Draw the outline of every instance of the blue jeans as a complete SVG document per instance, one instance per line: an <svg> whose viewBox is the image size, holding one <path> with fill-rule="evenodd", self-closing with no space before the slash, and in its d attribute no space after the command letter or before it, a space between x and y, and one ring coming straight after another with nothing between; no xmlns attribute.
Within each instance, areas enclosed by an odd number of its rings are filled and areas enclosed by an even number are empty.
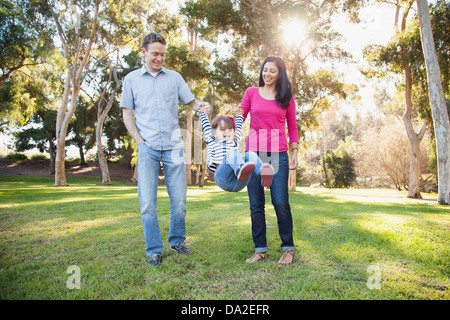
<svg viewBox="0 0 450 320"><path fill-rule="evenodd" d="M293 227L292 216L289 201L288 185L289 169L289 162L287 152L275 153L257 152L262 161L270 163L274 168L275 172L270 189L272 203L274 207L277 217L279 234L281 239L281 250L294 250L293 233ZM267 252L265 209L265 197L264 188L262 187L260 178L257 174L253 173L247 187L250 205L252 228L252 235L255 247L255 252Z"/></svg>
<svg viewBox="0 0 450 320"><path fill-rule="evenodd" d="M214 178L217 185L223 190L233 192L237 192L243 189L247 185L250 180L251 176L244 181L238 181L236 173L238 168L240 168L245 162L250 161L256 164L255 174L259 174L260 168L262 163L256 153L252 152L245 152L245 161L240 152L238 148L232 148L226 153L224 158L218 169L214 172Z"/></svg>
<svg viewBox="0 0 450 320"><path fill-rule="evenodd" d="M165 183L170 200L170 226L168 240L170 247L185 242L185 231L186 199L187 187L185 165L183 149L179 149L163 151L154 150L148 147L145 143L138 144L138 192L140 203L141 216L146 246L146 255L151 256L157 254L162 255L163 245L157 215L156 205L157 201L158 175L161 163L163 164Z"/></svg>

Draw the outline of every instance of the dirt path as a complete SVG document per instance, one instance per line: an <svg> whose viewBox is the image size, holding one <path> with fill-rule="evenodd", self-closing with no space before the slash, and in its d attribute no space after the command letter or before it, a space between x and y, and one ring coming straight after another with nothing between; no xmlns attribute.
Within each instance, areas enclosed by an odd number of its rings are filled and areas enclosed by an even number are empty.
<svg viewBox="0 0 450 320"><path fill-rule="evenodd" d="M54 175L50 173L49 161L43 160L28 160L15 162L5 159L0 159L0 175L23 176L31 176L50 177ZM98 162L89 162L87 166L81 166L77 160L73 162L66 162L66 176L93 177L101 177L101 173ZM128 166L116 163L108 163L111 178L132 178L132 170Z"/></svg>

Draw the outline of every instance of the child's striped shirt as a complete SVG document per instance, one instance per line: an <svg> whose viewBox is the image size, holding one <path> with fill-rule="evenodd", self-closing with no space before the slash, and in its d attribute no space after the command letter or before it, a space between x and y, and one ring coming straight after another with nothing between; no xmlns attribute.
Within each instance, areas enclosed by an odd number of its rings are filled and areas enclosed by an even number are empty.
<svg viewBox="0 0 450 320"><path fill-rule="evenodd" d="M234 140L230 141L226 140L219 140L212 136L212 130L208 116L204 112L200 111L200 116L201 120L206 143L207 147L207 167L210 172L215 172L217 168L217 164L221 164L225 155L227 151L233 148L237 148L240 139L242 126L243 122L243 116L237 116L235 119L235 131Z"/></svg>

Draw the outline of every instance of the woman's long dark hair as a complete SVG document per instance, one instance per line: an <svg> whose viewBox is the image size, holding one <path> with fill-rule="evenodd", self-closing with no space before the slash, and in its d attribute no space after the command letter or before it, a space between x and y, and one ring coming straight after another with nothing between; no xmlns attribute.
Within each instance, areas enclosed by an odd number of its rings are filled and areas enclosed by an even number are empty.
<svg viewBox="0 0 450 320"><path fill-rule="evenodd" d="M262 65L260 72L259 83L259 87L263 87L265 85L262 74L264 69L264 67L267 62L271 62L275 63L279 71L279 76L277 80L275 90L276 88L276 94L275 99L278 104L284 109L288 107L292 98L292 87L291 83L288 78L287 73L286 66L283 60L280 57L272 56L267 58Z"/></svg>

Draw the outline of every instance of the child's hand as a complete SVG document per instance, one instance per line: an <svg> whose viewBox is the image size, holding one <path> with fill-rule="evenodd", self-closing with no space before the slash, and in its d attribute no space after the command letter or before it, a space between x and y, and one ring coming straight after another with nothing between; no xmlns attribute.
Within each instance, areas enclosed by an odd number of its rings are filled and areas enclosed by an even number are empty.
<svg viewBox="0 0 450 320"><path fill-rule="evenodd" d="M232 110L232 113L234 117L236 117L242 115L243 115L243 110L239 107L241 106L234 106Z"/></svg>
<svg viewBox="0 0 450 320"><path fill-rule="evenodd" d="M199 105L199 110L207 114L209 114L211 110L210 104L207 102L200 102Z"/></svg>

